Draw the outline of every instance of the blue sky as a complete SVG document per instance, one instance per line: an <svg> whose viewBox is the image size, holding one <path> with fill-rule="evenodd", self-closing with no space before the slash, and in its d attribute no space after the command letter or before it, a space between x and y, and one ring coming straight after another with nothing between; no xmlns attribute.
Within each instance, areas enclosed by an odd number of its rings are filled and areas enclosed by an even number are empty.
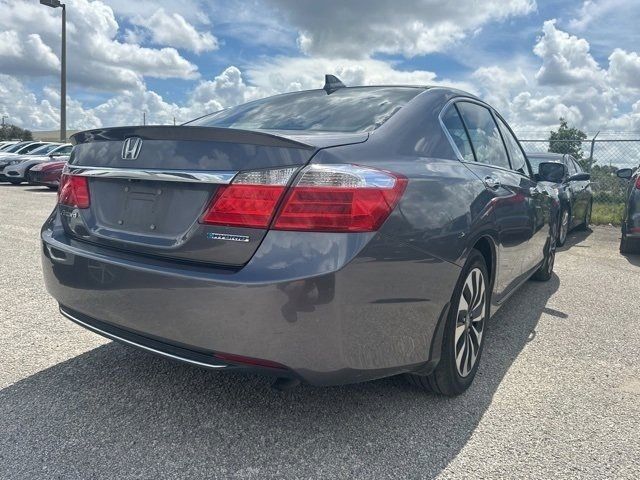
<svg viewBox="0 0 640 480"><path fill-rule="evenodd" d="M470 90L496 106L520 132L547 131L562 115L585 130L640 130L640 34L640 4L635 0L459 0L453 3L430 0L383 1L379 0L326 1L296 0L157 1L145 0L67 0L69 29L69 63L68 116L72 129L138 123L144 110L153 123L170 123L174 116L181 122L203 113L279 92L322 86L323 73L336 73L348 84L396 83L447 84ZM37 130L57 128L60 12L26 0L0 0L5 14L0 19L0 111L17 124Z"/></svg>

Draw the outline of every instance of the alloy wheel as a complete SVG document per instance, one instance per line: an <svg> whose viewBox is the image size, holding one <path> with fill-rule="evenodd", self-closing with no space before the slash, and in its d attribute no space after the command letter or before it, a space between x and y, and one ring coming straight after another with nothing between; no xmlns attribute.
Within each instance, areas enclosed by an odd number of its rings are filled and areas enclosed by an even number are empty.
<svg viewBox="0 0 640 480"><path fill-rule="evenodd" d="M469 273L466 279L459 299L454 341L454 347L457 371L463 377L468 376L476 363L480 349L483 333L486 309L486 283L482 271L478 268L474 268Z"/></svg>
<svg viewBox="0 0 640 480"><path fill-rule="evenodd" d="M568 234L569 222L569 214L567 210L564 210L562 214L560 229L560 233L559 242L562 246L566 240L567 234Z"/></svg>

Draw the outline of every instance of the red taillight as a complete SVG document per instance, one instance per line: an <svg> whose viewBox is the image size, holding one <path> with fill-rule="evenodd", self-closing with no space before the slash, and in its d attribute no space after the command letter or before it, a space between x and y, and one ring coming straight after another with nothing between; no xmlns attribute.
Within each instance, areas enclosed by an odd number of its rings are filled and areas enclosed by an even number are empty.
<svg viewBox="0 0 640 480"><path fill-rule="evenodd" d="M58 196L58 203L60 204L82 209L90 207L90 198L87 178L86 177L63 174L61 177Z"/></svg>
<svg viewBox="0 0 640 480"><path fill-rule="evenodd" d="M636 189L640 189L640 175L636 178L635 187Z"/></svg>
<svg viewBox="0 0 640 480"><path fill-rule="evenodd" d="M267 228L270 222L278 202L286 187L282 186L258 185L231 185L220 187L216 193L209 209L201 221L206 224L213 224L251 228Z"/></svg>
<svg viewBox="0 0 640 480"><path fill-rule="evenodd" d="M286 185L296 169L279 169L245 172L237 176L231 184L220 188L216 193L209 208L202 218L201 223L252 228L268 228L271 223L274 230L337 232L369 232L378 230L399 201L406 187L406 178L386 171L353 165L311 165L303 170L295 184L287 189ZM280 208L276 211L286 190L287 192Z"/></svg>
<svg viewBox="0 0 640 480"><path fill-rule="evenodd" d="M352 165L314 165L306 168L299 181L289 191L273 225L274 230L283 230L349 232L369 232L378 230L398 203L406 187L407 181L404 177L384 171Z"/></svg>
<svg viewBox="0 0 640 480"><path fill-rule="evenodd" d="M214 196L207 211L201 219L201 223L210 224L254 228L268 228L277 206L289 180L298 168L280 168L276 169L259 170L240 173L234 179L232 184L220 187Z"/></svg>

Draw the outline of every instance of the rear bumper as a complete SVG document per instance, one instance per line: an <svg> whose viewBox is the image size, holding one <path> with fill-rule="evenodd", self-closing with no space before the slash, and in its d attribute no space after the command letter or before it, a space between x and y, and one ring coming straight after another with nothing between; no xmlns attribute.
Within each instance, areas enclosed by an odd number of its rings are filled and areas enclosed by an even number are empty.
<svg viewBox="0 0 640 480"><path fill-rule="evenodd" d="M437 361L439 345L434 339L439 321L443 316L460 269L455 265L402 245L389 245L389 239L381 235L341 234L302 234L294 232L269 232L251 261L239 271L221 270L128 255L72 240L66 235L53 215L42 229L42 261L46 287L60 304L65 315L83 326L103 335L165 356L211 368L239 367L219 360L216 355L220 353L239 355L282 365L286 371L265 368L266 373L297 377L316 385L352 383L430 367Z"/></svg>

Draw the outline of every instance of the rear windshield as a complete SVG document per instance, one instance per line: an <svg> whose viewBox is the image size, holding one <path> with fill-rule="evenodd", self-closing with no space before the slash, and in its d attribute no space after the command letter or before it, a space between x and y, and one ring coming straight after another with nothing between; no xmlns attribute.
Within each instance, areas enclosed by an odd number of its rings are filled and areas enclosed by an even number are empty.
<svg viewBox="0 0 640 480"><path fill-rule="evenodd" d="M256 130L326 131L331 132L363 132L373 130L381 125L408 102L425 89L416 87L358 87L356 88L341 88L329 95L323 90L304 91L270 97L223 110L188 123L187 125L220 127Z"/></svg>

